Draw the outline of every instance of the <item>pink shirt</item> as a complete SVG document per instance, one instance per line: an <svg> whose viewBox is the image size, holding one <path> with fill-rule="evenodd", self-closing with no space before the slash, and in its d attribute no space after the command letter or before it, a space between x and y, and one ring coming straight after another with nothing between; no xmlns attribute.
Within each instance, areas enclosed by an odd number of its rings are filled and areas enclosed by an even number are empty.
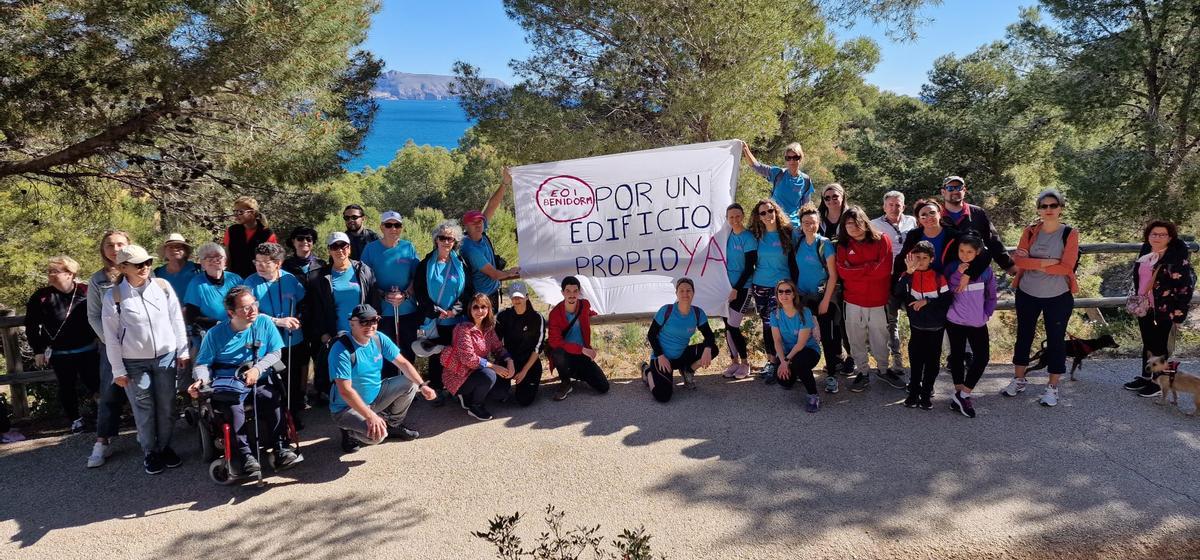
<svg viewBox="0 0 1200 560"><path fill-rule="evenodd" d="M1147 295L1149 298L1151 306L1153 306L1154 302L1152 285L1154 281L1153 274L1155 263L1147 261L1139 263L1138 274L1138 292Z"/></svg>

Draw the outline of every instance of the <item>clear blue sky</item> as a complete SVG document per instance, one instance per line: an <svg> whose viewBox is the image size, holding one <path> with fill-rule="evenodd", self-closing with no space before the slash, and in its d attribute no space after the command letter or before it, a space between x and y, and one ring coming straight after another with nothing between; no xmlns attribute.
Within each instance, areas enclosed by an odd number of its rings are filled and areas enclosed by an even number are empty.
<svg viewBox="0 0 1200 560"><path fill-rule="evenodd" d="M465 60L481 68L485 76L498 78L510 84L515 81L508 64L508 60L524 58L530 52L521 29L505 16L501 2L493 0L383 0L383 9L375 18L365 47L384 59L388 69L417 73L449 74L455 60ZM884 89L911 95L917 94L936 58L944 54L966 55L979 46L1003 37L1006 26L1016 21L1020 7L1036 4L1035 0L945 0L941 6L926 9L923 14L929 21L919 29L920 37L915 42L893 43L881 29L865 21L849 29L836 28L835 33L843 39L864 35L873 38L881 47L881 60L875 71L867 76L868 81Z"/></svg>

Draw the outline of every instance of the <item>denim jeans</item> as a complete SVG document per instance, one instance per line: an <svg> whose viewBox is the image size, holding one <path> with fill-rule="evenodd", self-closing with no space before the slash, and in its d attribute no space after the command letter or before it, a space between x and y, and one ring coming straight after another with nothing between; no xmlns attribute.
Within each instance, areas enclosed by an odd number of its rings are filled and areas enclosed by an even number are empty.
<svg viewBox="0 0 1200 560"><path fill-rule="evenodd" d="M124 389L131 404L137 429L137 439L146 454L160 451L170 446L174 423L173 405L176 392L176 376L175 353L171 352L158 357L146 359L123 359L129 381Z"/></svg>

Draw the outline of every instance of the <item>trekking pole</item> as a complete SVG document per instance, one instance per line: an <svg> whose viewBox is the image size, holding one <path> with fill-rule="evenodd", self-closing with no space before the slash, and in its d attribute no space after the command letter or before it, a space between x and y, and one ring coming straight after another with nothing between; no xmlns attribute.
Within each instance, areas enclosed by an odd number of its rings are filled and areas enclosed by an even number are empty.
<svg viewBox="0 0 1200 560"><path fill-rule="evenodd" d="M292 387L295 381L292 377L292 348L294 345L291 340L294 334L294 329L288 328L288 335L287 360L285 372L285 378L284 387L287 394L287 405L286 412L288 421L286 428L288 431L288 437L294 441L290 442L295 446L298 454L300 450L299 439L295 431L295 420L292 407ZM289 296L289 318L294 317L295 300ZM302 381L299 385L303 387L304 383Z"/></svg>
<svg viewBox="0 0 1200 560"><path fill-rule="evenodd" d="M257 479L256 485L260 487L264 485L261 455L262 443L260 438L259 423L259 416L260 412L257 400L257 392L256 388L258 384L256 379L255 384L250 387L252 394L252 399L254 410L255 440L255 457L259 464ZM253 361L257 361L257 354L260 344L256 341L253 344ZM260 379L264 372L259 373Z"/></svg>

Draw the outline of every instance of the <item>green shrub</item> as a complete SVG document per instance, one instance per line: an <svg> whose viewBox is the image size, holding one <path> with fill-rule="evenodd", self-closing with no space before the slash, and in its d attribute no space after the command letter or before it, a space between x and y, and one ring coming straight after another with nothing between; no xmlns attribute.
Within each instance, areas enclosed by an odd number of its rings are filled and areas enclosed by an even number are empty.
<svg viewBox="0 0 1200 560"><path fill-rule="evenodd" d="M521 516L519 512L509 515L498 514L491 520L487 531L471 532L475 536L496 546L496 557L505 560L518 560L524 558L539 560L575 560L586 554L592 559L653 560L654 556L649 543L651 538L642 526L635 530L625 529L610 544L612 551L603 546L604 537L599 533L600 525L588 527L582 526L564 530L563 523L566 513L556 509L553 505L547 505L544 519L549 530L539 533L536 547L529 549L523 548L521 538L515 534ZM665 559L665 554L657 557Z"/></svg>

